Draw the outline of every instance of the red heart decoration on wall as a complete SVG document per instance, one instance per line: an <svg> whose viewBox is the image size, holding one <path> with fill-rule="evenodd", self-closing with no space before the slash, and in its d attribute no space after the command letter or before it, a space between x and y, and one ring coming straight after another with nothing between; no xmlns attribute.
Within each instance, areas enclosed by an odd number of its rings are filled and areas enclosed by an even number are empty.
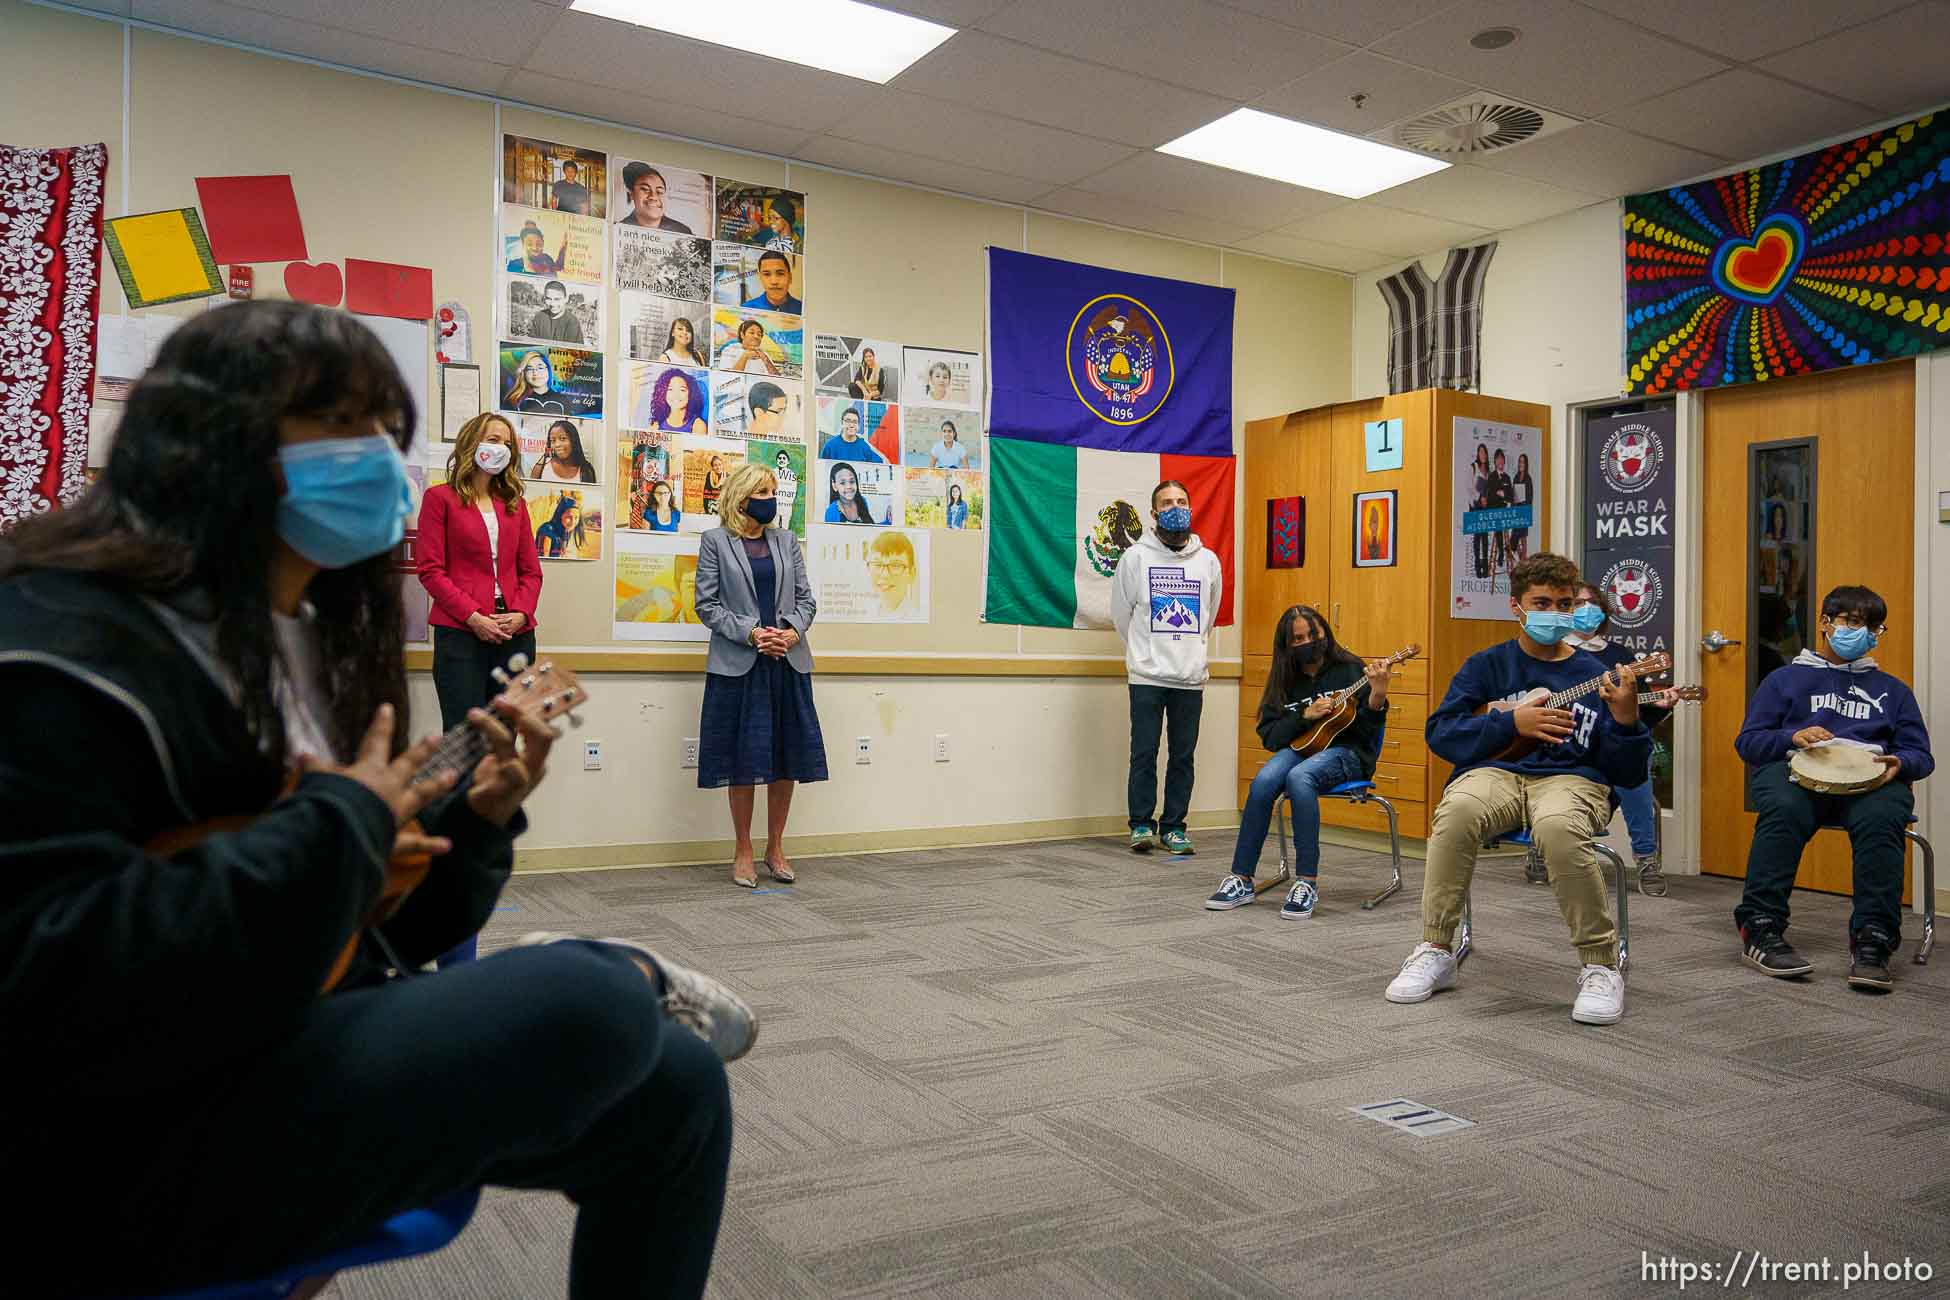
<svg viewBox="0 0 1950 1300"><path fill-rule="evenodd" d="M339 266L335 263L313 264L294 262L285 266L284 281L288 293L294 300L324 307L337 307L343 298L344 284Z"/></svg>
<svg viewBox="0 0 1950 1300"><path fill-rule="evenodd" d="M1742 288L1758 296L1766 296L1775 288L1792 255L1792 244L1787 234L1769 229L1762 234L1756 246L1736 249L1731 255L1727 268L1729 278Z"/></svg>

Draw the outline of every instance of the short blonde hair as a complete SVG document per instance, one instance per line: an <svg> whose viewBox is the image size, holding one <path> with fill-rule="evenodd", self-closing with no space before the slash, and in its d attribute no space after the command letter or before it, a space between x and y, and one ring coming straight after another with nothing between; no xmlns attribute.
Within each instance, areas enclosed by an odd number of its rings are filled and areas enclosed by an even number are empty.
<svg viewBox="0 0 1950 1300"><path fill-rule="evenodd" d="M746 462L735 466L727 476L718 499L720 524L742 536L756 536L764 530L745 513L745 505L752 495L763 486L769 486L776 492L777 480L773 470L762 464Z"/></svg>
<svg viewBox="0 0 1950 1300"><path fill-rule="evenodd" d="M911 571L918 570L917 557L912 542L904 535L898 532L884 532L875 537L868 548L871 553L891 558L901 558Z"/></svg>
<svg viewBox="0 0 1950 1300"><path fill-rule="evenodd" d="M522 499L523 493L519 471L519 435L513 420L509 416L496 412L483 412L469 419L458 432L447 466L448 481L455 489L464 504L475 505L473 489L474 456L489 426L498 422L508 429L510 458L504 470L490 481L489 493L505 505Z"/></svg>

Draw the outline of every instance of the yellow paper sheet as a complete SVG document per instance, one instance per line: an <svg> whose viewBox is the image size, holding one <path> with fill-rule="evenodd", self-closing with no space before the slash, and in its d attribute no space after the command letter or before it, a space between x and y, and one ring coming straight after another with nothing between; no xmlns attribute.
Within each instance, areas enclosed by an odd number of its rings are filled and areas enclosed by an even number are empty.
<svg viewBox="0 0 1950 1300"><path fill-rule="evenodd" d="M126 290L133 286L132 307L212 295L223 291L200 221L191 208L112 219L108 222L111 251L120 250L115 260Z"/></svg>

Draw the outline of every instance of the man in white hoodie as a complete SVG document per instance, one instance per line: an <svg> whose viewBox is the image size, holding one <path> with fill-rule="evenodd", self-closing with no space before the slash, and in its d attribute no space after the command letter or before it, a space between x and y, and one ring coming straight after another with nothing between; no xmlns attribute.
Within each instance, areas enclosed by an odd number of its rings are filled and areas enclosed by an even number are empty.
<svg viewBox="0 0 1950 1300"><path fill-rule="evenodd" d="M1111 601L1114 625L1125 643L1131 722L1128 804L1132 851L1147 852L1160 840L1172 854L1189 855L1194 849L1185 828L1194 779L1194 763L1211 626L1219 610L1223 580L1218 559L1193 532L1188 489L1177 480L1165 480L1151 494L1152 531L1145 532L1118 560ZM1152 822L1157 792L1157 761L1161 729L1167 733L1169 750L1161 818Z"/></svg>

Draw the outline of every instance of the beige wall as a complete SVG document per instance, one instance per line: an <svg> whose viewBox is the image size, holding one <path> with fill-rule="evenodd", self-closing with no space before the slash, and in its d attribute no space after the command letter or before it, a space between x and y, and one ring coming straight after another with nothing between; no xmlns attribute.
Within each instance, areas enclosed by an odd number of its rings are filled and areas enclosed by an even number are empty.
<svg viewBox="0 0 1950 1300"><path fill-rule="evenodd" d="M363 256L430 266L437 299L458 298L473 315L477 359L491 347L497 104L143 29L129 30L129 201L121 195L124 26L0 0L0 120L9 143L110 143L110 214L193 204L196 174L291 173L314 261ZM991 244L1236 288L1235 436L1245 420L1349 397L1349 281L1343 276L793 164L788 183L809 193L809 328L890 336L912 344L980 348L983 312L983 248ZM803 795L793 829L839 847L925 841L944 827L1056 829L1121 821L1126 690L1119 678L827 677L817 689L835 780ZM698 675L650 673L598 677L581 737L604 741L605 770L585 774L578 754L562 753L532 807L531 851L620 844L648 859L715 853L724 830L722 796L700 794L676 765L682 738L694 733L702 686ZM937 533L933 629L821 626L814 635L821 652L1116 655L1108 634L985 626L979 622L980 537ZM500 127L760 182L788 182L786 163L508 105L499 106ZM544 644L606 644L612 565L546 565ZM1219 681L1208 690L1194 809L1222 822L1233 807L1236 685ZM934 733L952 735L950 764L926 760ZM875 738L873 765L851 763L852 737ZM281 268L262 267L259 293L282 297ZM420 719L437 714L424 677L414 685ZM1240 633L1225 629L1214 652L1236 658ZM111 286L102 310L125 309Z"/></svg>

